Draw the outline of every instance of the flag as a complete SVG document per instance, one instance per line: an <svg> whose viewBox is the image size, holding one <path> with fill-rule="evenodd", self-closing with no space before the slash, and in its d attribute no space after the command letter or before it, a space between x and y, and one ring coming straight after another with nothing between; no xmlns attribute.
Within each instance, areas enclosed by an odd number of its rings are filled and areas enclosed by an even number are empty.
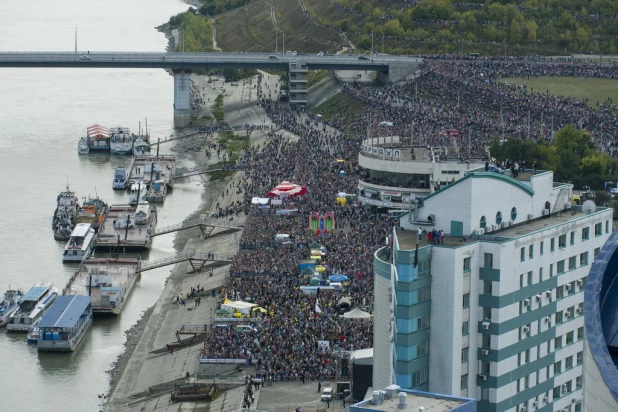
<svg viewBox="0 0 618 412"><path fill-rule="evenodd" d="M379 126L393 126L393 122L387 121L383 121L379 123Z"/></svg>
<svg viewBox="0 0 618 412"><path fill-rule="evenodd" d="M319 286L316 291L316 302L318 297L319 299L320 290Z"/></svg>
<svg viewBox="0 0 618 412"><path fill-rule="evenodd" d="M417 242L416 246L414 262L414 268L416 268L418 264L418 252L419 254L418 248L418 244Z"/></svg>
<svg viewBox="0 0 618 412"><path fill-rule="evenodd" d="M318 300L316 297L315 309L315 313L321 313L321 310L318 304Z"/></svg>

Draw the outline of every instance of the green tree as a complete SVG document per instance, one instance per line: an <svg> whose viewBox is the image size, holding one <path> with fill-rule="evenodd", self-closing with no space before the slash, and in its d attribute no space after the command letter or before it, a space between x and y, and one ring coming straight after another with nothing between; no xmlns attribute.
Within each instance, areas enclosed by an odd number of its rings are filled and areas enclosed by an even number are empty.
<svg viewBox="0 0 618 412"><path fill-rule="evenodd" d="M587 174L591 174L606 175L611 173L614 165L614 161L609 154L598 152L596 152L581 159L580 166L581 172Z"/></svg>
<svg viewBox="0 0 618 412"><path fill-rule="evenodd" d="M589 133L583 130L579 129L572 125L567 125L556 133L554 137L553 146L555 152L559 159L555 172L558 180L572 179L575 176L580 174L580 167L581 159L589 155L594 154L594 144Z"/></svg>
<svg viewBox="0 0 618 412"><path fill-rule="evenodd" d="M520 24L515 20L513 20L510 25L509 36L509 42L513 44L517 44L521 41L522 37L522 30Z"/></svg>
<svg viewBox="0 0 618 412"><path fill-rule="evenodd" d="M419 19L440 19L451 20L456 11L451 0L423 0L412 10L412 17Z"/></svg>

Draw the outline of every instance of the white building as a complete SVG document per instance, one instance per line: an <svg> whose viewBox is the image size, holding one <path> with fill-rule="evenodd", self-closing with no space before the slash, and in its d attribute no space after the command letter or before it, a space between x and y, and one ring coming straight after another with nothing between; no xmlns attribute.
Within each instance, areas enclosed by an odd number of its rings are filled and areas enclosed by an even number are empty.
<svg viewBox="0 0 618 412"><path fill-rule="evenodd" d="M467 172L465 177L415 203L414 210L401 217L401 227L394 230L391 260L385 247L375 253L374 370L373 387L384 387L393 383L406 388L477 398L479 411L581 411L584 322L583 313L584 283L593 259L610 235L612 210L607 208L588 209L570 204L572 185L553 182L553 172L523 173L517 178L478 169ZM430 244L426 238L418 240L417 228L444 231L441 244Z"/></svg>

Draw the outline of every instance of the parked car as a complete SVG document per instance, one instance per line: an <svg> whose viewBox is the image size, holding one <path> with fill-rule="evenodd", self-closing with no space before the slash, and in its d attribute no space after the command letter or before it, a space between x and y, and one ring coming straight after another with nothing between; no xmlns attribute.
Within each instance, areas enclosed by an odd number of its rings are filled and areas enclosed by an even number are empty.
<svg viewBox="0 0 618 412"><path fill-rule="evenodd" d="M321 396L321 400L324 401L331 401L333 398L333 392L334 392L333 388L325 388L322 393Z"/></svg>
<svg viewBox="0 0 618 412"><path fill-rule="evenodd" d="M80 60L91 60L91 57L87 55L82 55L80 58Z"/></svg>

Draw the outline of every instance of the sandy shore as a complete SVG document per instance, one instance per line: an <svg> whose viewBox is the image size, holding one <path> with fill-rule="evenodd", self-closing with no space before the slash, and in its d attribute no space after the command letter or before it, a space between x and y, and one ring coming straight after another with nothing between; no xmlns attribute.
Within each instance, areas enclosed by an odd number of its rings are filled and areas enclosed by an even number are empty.
<svg viewBox="0 0 618 412"><path fill-rule="evenodd" d="M119 358L110 374L112 386L106 407L109 411L143 410L143 403L140 399L147 401L154 393L165 391L176 383L183 383L185 374L221 374L234 371L234 367L226 366L216 367L199 365L198 358L202 339L196 338L193 345L184 346L179 344L175 334L181 325L193 324L198 325L210 324L217 304L210 293L203 295L200 306L196 306L194 300L188 301L185 307L176 305L175 299L180 293L187 294L192 287L203 286L206 291L222 287L229 275L229 265L213 268L212 275L208 265L199 273L190 273L191 267L188 261L174 266L157 303L145 312L144 317L127 333L126 350ZM219 80L212 82L208 77L191 75L193 95L204 100L207 111L218 94L224 93L224 109L229 126L251 124L272 124L262 109L257 106L256 85L257 77L229 84ZM214 252L231 256L236 253L241 232L216 228L208 239L202 239L199 229L195 228L176 233L175 246L178 252ZM228 196L221 197L221 192L237 181L245 178L243 171L238 171L233 176L211 182L207 174L201 179L204 186L201 207L188 220L203 214L217 203L223 207L243 198L231 189ZM196 169L204 169L211 163L219 161L214 155L210 161L205 156L204 145L217 139L216 133L213 137L197 136L180 141L173 150L179 153L189 152L189 156L196 164ZM252 131L251 145L261 144L266 140L268 131ZM274 91L278 80L277 76L266 75L263 80ZM175 345L176 349L170 355L168 345ZM240 215L237 220L244 223L244 215ZM244 129L237 133L246 133Z"/></svg>

